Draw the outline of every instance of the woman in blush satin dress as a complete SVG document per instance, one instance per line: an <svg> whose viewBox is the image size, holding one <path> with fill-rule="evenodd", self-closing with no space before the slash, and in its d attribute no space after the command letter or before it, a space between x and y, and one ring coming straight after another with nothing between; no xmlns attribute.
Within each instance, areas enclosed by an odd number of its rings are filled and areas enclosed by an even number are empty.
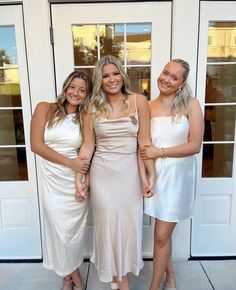
<svg viewBox="0 0 236 290"><path fill-rule="evenodd" d="M156 161L156 171L157 175L153 197L145 200L145 213L155 218L154 241L153 274L150 290L158 290L164 274L166 272L165 290L176 290L176 284L171 257L171 236L177 222L190 218L193 214L195 186L195 159L194 155L200 151L204 127L204 123L202 114L198 100L192 97L190 90L187 84L187 79L189 72L189 66L186 61L179 59L172 59L164 68L157 81L158 86L160 93L157 98L149 102L151 114L151 126L152 146L146 146L141 149L141 155L144 160L152 159Z"/></svg>
<svg viewBox="0 0 236 290"><path fill-rule="evenodd" d="M105 282L111 282L111 289L130 290L127 275L130 272L137 276L143 266L142 255L142 238L143 194L149 198L152 194L152 186L154 182L155 172L153 159L146 162L146 169L149 174L147 180L145 175L139 176L137 146L151 145L150 132L150 115L147 101L145 97L129 91L129 80L119 60L112 56L104 56L97 63L94 70L93 93L90 107L84 119L84 139L81 147L80 154L93 157L90 170L90 197L94 220L94 248L91 260L95 265L99 280ZM78 195L81 187L81 174L77 174L78 180ZM94 152L95 142L97 147Z"/></svg>
<svg viewBox="0 0 236 290"><path fill-rule="evenodd" d="M42 102L38 104L33 115L31 125L31 150L40 156L40 184L42 188L43 222L43 261L44 267L54 270L57 274L64 277L63 282L62 290L84 290L84 288L78 268L83 263L83 239L88 209L88 201L82 198L79 203L75 199L75 176L76 172L86 173L89 167L89 160L85 157L82 158L78 157L78 150L82 142L81 132L81 121L84 114L85 107L91 97L92 85L91 78L83 72L75 71L68 76L63 85L62 93L57 98L55 103Z"/></svg>

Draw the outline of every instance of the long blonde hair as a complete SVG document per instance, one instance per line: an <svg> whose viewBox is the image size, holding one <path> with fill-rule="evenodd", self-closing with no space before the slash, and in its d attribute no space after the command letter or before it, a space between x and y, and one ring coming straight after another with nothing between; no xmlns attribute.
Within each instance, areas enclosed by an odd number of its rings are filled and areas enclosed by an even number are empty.
<svg viewBox="0 0 236 290"><path fill-rule="evenodd" d="M173 62L181 65L184 69L183 80L183 84L184 84L181 89L176 91L175 97L172 104L171 111L173 118L178 117L186 113L189 115L190 114L189 101L192 95L191 89L190 88L187 82L187 79L190 71L190 67L188 63L184 60L180 59L174 59L169 62Z"/></svg>
<svg viewBox="0 0 236 290"><path fill-rule="evenodd" d="M91 98L92 88L92 82L91 78L87 73L80 71L76 70L69 74L69 75L65 80L62 87L62 91L60 95L58 95L56 102L51 104L51 105L48 116L48 128L50 128L62 121L66 116L66 109L65 111L67 101L66 96L66 91L74 78L78 78L83 79L86 83L87 91L87 95L83 104L82 104L77 108L75 120L82 125L82 120L86 109Z"/></svg>
<svg viewBox="0 0 236 290"><path fill-rule="evenodd" d="M95 121L98 116L103 113L106 115L108 114L108 110L105 106L109 103L107 99L106 94L103 89L102 86L102 82L103 78L102 77L103 73L102 72L104 65L109 64L114 64L117 68L123 80L123 84L121 90L121 91L123 95L123 101L125 104L128 111L129 105L129 101L128 103L129 95L133 93L130 90L130 82L128 76L123 67L122 64L119 59L111 55L107 55L102 57L101 57L99 61L96 63L93 74L93 91L91 101L91 117L92 123L93 125Z"/></svg>

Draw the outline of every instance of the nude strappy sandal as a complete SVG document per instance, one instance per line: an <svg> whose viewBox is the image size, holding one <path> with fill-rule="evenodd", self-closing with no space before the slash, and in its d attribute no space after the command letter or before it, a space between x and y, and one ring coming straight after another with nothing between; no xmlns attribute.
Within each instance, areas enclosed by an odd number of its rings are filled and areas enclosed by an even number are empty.
<svg viewBox="0 0 236 290"><path fill-rule="evenodd" d="M74 287L73 290L85 290L85 286L81 277L80 278L76 283L75 285L74 283Z"/></svg>
<svg viewBox="0 0 236 290"><path fill-rule="evenodd" d="M73 284L74 286L72 279L66 280L67 279L63 279L63 288L62 286L61 290L73 290Z"/></svg>

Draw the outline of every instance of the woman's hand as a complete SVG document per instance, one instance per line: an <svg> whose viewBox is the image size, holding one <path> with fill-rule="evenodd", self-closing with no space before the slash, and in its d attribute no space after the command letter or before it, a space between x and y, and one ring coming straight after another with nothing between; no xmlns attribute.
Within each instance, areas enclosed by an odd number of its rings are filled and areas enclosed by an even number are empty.
<svg viewBox="0 0 236 290"><path fill-rule="evenodd" d="M79 156L77 157L69 160L68 166L72 169L77 172L79 172L83 174L86 174L90 166L90 163L88 157L84 156Z"/></svg>
<svg viewBox="0 0 236 290"><path fill-rule="evenodd" d="M87 198L89 194L89 190L87 189L89 189L88 185L84 182L80 183L81 182L76 182L76 187L75 198L78 202L82 202Z"/></svg>
<svg viewBox="0 0 236 290"><path fill-rule="evenodd" d="M153 192L152 190L153 184L151 187L150 183L148 179L144 179L143 181L142 179L142 187L143 195L145 198L149 198L153 196Z"/></svg>
<svg viewBox="0 0 236 290"><path fill-rule="evenodd" d="M140 154L143 160L151 159L155 159L159 157L159 150L161 150L153 145L147 145L143 147L140 150Z"/></svg>

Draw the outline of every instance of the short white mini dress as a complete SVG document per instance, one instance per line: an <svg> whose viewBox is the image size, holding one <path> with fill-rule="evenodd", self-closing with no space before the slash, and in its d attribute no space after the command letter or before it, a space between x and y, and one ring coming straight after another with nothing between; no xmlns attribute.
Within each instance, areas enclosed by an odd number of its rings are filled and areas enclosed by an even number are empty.
<svg viewBox="0 0 236 290"><path fill-rule="evenodd" d="M195 196L195 174L196 170L195 157L193 154L192 156L177 158L158 158L155 163L156 171L156 182L154 188L154 193L153 197L145 199L144 206L144 212L149 215L163 221L176 222L189 218L193 215ZM189 128L189 119L185 116L181 116L180 118L173 120L172 116L166 116L162 117L155 117L151 119L151 130L152 142L155 146L160 148L163 147L165 148L187 143L188 142Z"/></svg>

